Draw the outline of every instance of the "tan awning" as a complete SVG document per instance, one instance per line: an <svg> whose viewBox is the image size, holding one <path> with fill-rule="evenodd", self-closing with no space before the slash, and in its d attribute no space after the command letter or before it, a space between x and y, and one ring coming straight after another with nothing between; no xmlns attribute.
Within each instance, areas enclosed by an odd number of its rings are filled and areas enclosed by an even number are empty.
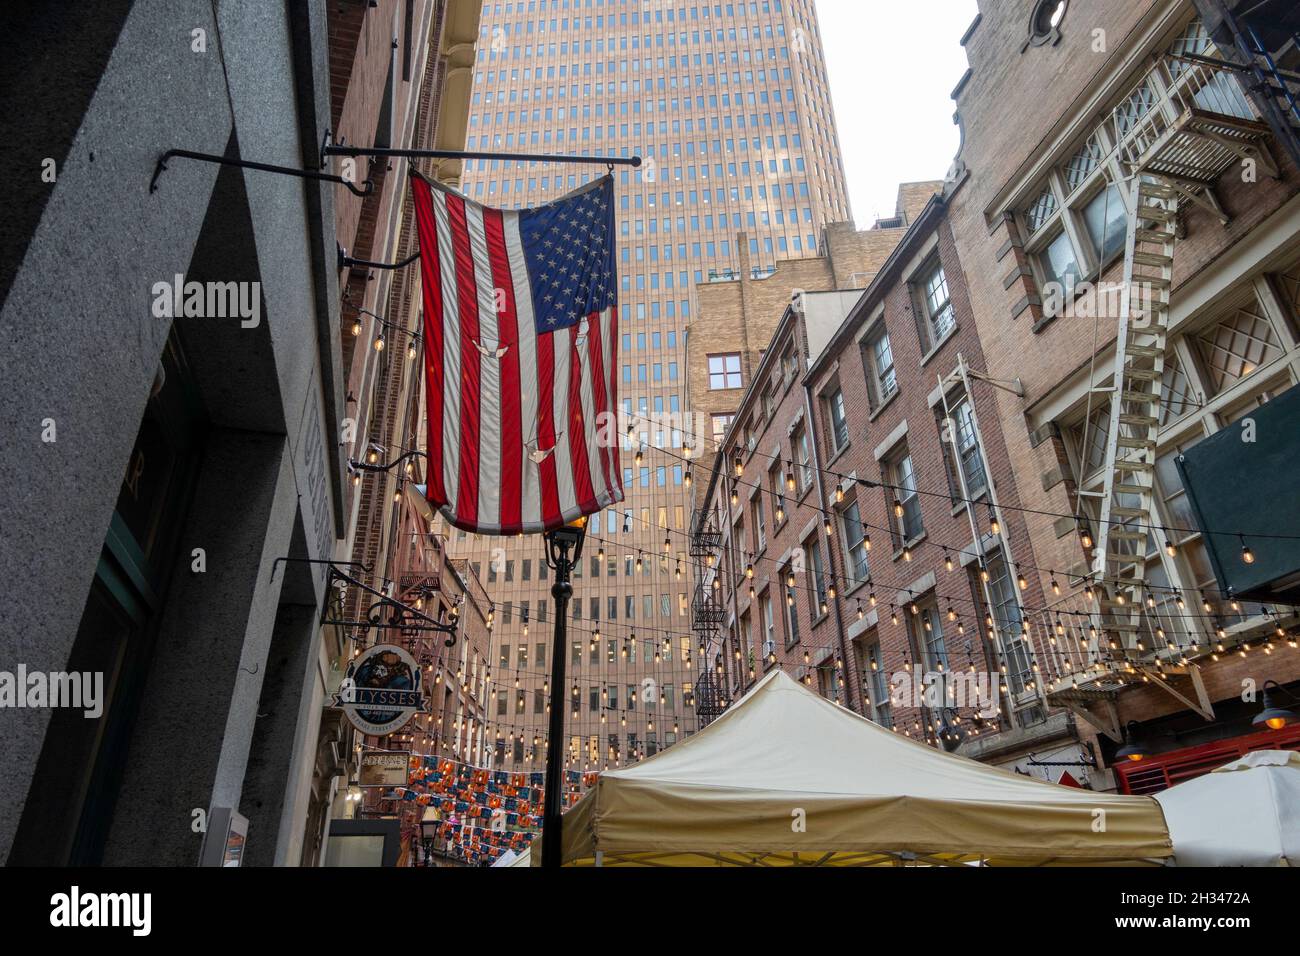
<svg viewBox="0 0 1300 956"><path fill-rule="evenodd" d="M563 817L564 862L576 865L618 865L892 865L901 862L1007 865L1091 865L1156 863L1172 854L1170 839L1159 804L1151 797L1111 795L1051 784L940 751L883 728L811 692L780 670L774 670L708 728L639 764L600 774L596 786ZM532 865L541 864L541 842L533 845Z"/></svg>

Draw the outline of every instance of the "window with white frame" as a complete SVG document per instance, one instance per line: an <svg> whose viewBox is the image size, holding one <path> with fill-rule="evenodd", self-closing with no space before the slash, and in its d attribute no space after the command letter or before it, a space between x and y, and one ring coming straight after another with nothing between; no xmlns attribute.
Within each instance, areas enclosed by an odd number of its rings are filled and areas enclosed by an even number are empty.
<svg viewBox="0 0 1300 956"><path fill-rule="evenodd" d="M739 353L728 353L708 356L709 386L711 390L736 389L742 387L741 360Z"/></svg>
<svg viewBox="0 0 1300 956"><path fill-rule="evenodd" d="M934 348L955 326L955 316L950 297L947 279L941 262L936 255L920 271L914 285L918 305L920 309L920 320L917 325L923 351L927 352Z"/></svg>
<svg viewBox="0 0 1300 956"><path fill-rule="evenodd" d="M826 413L828 431L831 437L833 450L837 452L849 443L849 431L843 394L839 386L835 385L825 394L824 401Z"/></svg>
<svg viewBox="0 0 1300 956"><path fill-rule="evenodd" d="M1000 644L1006 672L1004 679L1012 696L1022 696L1032 676L1022 612L1016 588L1002 550L998 548L985 557L984 569L988 575L988 598L991 602L988 611L994 622L997 639L993 646ZM979 575L973 578L973 585L979 593Z"/></svg>
<svg viewBox="0 0 1300 956"><path fill-rule="evenodd" d="M854 501L843 510L840 517L845 553L845 565L850 587L867 580L870 575L868 552L866 542L866 530L861 520L858 501Z"/></svg>
<svg viewBox="0 0 1300 956"><path fill-rule="evenodd" d="M898 388L890 338L882 321L875 330L867 337L862 351L867 380L869 400L874 411L891 398Z"/></svg>
<svg viewBox="0 0 1300 956"><path fill-rule="evenodd" d="M785 488L782 473L782 464L778 457L768 468L766 490L772 500L774 513L773 522L774 529L782 525L790 512L784 498ZM784 512L779 516L775 513L779 504Z"/></svg>
<svg viewBox="0 0 1300 956"><path fill-rule="evenodd" d="M900 549L906 544L918 538L924 531L920 504L912 458L907 447L903 446L900 450L894 452L884 463L888 483L893 486L893 497L889 511L896 549Z"/></svg>
<svg viewBox="0 0 1300 956"><path fill-rule="evenodd" d="M811 462L811 454L807 430L803 426L799 426L792 435L792 447L797 467L798 483L798 490L801 495L812 484L813 476L813 470Z"/></svg>
<svg viewBox="0 0 1300 956"><path fill-rule="evenodd" d="M807 586L809 593L815 595L816 607L810 615L814 619L819 616L820 610L827 600L827 580L822 551L815 533L803 545L804 551L807 558L806 566Z"/></svg>
<svg viewBox="0 0 1300 956"><path fill-rule="evenodd" d="M987 484L986 475L975 425L973 409L968 395L961 391L955 398L950 398L948 407L949 419L943 435L944 456L950 470L950 483L954 499L960 499L963 481L967 494L963 497L974 498L985 492ZM960 469L960 481L957 476L955 469Z"/></svg>
<svg viewBox="0 0 1300 956"><path fill-rule="evenodd" d="M932 604L921 604L918 608L918 613L908 615L914 642L923 655L925 668L929 671L944 672L949 670L949 658L942 626L941 616L937 607Z"/></svg>
<svg viewBox="0 0 1300 956"><path fill-rule="evenodd" d="M715 446L720 446L728 428L734 419L734 414L712 414L711 419L712 439Z"/></svg>
<svg viewBox="0 0 1300 956"><path fill-rule="evenodd" d="M781 579L787 586L782 589L783 596L782 603L785 618L786 638L785 646L788 648L798 643L800 638L798 615L798 607L795 589L788 586L788 581L793 575L793 565L788 565L781 570Z"/></svg>
<svg viewBox="0 0 1300 956"><path fill-rule="evenodd" d="M871 718L880 725L888 729L893 727L892 702L890 695L888 680L878 638L873 636L865 642L864 667L864 685L872 710Z"/></svg>
<svg viewBox="0 0 1300 956"><path fill-rule="evenodd" d="M766 589L761 596L760 602L765 648L770 649L775 647L775 623L772 604L771 589Z"/></svg>
<svg viewBox="0 0 1300 956"><path fill-rule="evenodd" d="M1252 293L1221 318L1194 336L1193 345L1205 376L1208 396L1217 395L1280 357L1283 352L1279 338L1257 295Z"/></svg>

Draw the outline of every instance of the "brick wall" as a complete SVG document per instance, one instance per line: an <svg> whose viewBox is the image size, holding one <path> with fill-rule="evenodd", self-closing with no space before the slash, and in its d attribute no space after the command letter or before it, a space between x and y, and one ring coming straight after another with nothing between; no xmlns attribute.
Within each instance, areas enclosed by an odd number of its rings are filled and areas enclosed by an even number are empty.
<svg viewBox="0 0 1300 956"><path fill-rule="evenodd" d="M972 552L971 520L964 505L942 495L950 487L941 428L930 400L940 377L954 371L959 353L970 368L982 371L985 361L963 268L950 223L941 220L934 228L937 256L943 266L956 319L955 332L927 353L917 332L915 293L908 281L916 277L904 268L861 314L868 321L881 314L890 339L899 386L895 396L873 411L867 389L867 374L859 344L851 334L823 358L810 383L819 398L834 381L843 392L849 427L849 444L835 455L828 416L817 408L818 438L825 468L840 474L893 483L876 456L882 445L905 430L905 437L885 454L907 445L919 490L925 539L912 547L909 562L888 535L895 493L883 488L846 487L842 509L857 501L861 521L871 526L872 548L869 557L873 585L845 592L846 627L854 623L859 598L867 609L872 591L877 595L876 619L884 669L891 674L918 660L919 649L903 622L909 587L919 602L928 592L942 614L949 660L966 668L972 661L978 670L996 669L1000 661L985 649L993 646L983 631L983 597L961 568L961 551ZM1004 510L1004 531L1015 562L1028 566L1037 564L1023 515L1011 509L1021 505L1020 469L1013 465L995 405L996 389L976 385L972 396L986 455L983 465ZM1043 585L1031 580L1029 589L1020 593L1022 605L1041 608L1046 602ZM895 709L896 724L913 730L921 715L913 709ZM987 506L976 505L974 518L981 535L988 527ZM928 236L914 236L915 257L927 254ZM956 611L966 634L956 634L957 623L946 618L949 607ZM900 625L891 624L889 603L897 606ZM955 570L947 571L944 559L952 556ZM855 660L858 674L865 662Z"/></svg>
<svg viewBox="0 0 1300 956"><path fill-rule="evenodd" d="M796 311L785 312L772 340L772 355L738 405L740 424L715 463L719 478L701 490L701 509L725 530L718 589L711 591L725 606L732 625L722 630L722 655L730 694L739 693L772 666L779 666L860 712L871 713L862 689L867 665L852 638L879 639L882 670L889 674L918 668L918 648L905 623L908 587L919 602L932 599L943 616L950 665L995 673L1000 661L985 649L982 597L961 565L961 551L973 552L971 525L964 506L951 501L940 426L929 400L939 376L953 372L959 352L971 368L982 369L984 359L953 233L939 209L929 223L910 232L891 273L870 289L806 379L813 395L810 424L802 366L797 380L785 380L777 358L794 342L806 367L807 341L803 321ZM836 503L835 478L827 473L804 489L787 490L784 479L794 453L792 436L800 426L810 429L825 471L882 481L876 447L905 428L919 488L932 493L920 497L925 536L912 544L910 561L890 541L892 492L845 483L843 502ZM934 253L943 264L956 319L956 331L927 353L914 322L913 268ZM1019 506L1022 500L990 387L974 389L974 402L986 451L985 467L1004 506ZM880 314L889 333L898 380L897 394L873 411L857 333ZM871 535L870 580L853 587L847 577L843 522L834 519L829 539L824 531L824 517L841 513L856 502ZM820 398L832 381L843 390L850 439L838 453L833 453L829 422ZM837 598L827 600L825 613L812 575L796 570L796 587L787 588L786 570L797 555L805 568L813 568L812 547L820 548L828 586L833 582ZM1015 562L1036 564L1023 516L1007 510L1004 523ZM930 715L915 707L894 707L894 721L899 730L923 738ZM775 662L764 657L761 601L765 592L771 595L775 622ZM769 418L761 414L758 395L773 375L782 381ZM775 497L768 491L773 452L778 454L777 479L786 519L775 521ZM753 508L760 501L764 510L766 546L755 547ZM1043 586L1033 581L1019 597L1027 607L1046 604ZM787 599L794 598L798 640L790 640ZM744 424L756 421L752 454L744 448ZM733 483L733 457L740 452L745 476ZM950 606L959 616L965 635L945 616ZM979 531L987 529L986 509L976 506ZM890 602L896 602L899 624L890 623ZM969 728L973 707L958 708ZM730 308L740 309L740 296L732 296ZM955 570L945 569L951 555Z"/></svg>
<svg viewBox="0 0 1300 956"><path fill-rule="evenodd" d="M967 176L950 200L950 222L966 275L971 308L988 373L996 379L1021 379L1025 396L987 389L981 426L998 418L1008 460L1014 463L1020 506L1057 514L1075 511L1075 490L1065 449L1051 422L1034 418L1035 403L1069 401L1072 375L1086 373L1091 359L1113 344L1116 322L1068 317L1044 318L1021 230L1005 208L1033 165L1069 146L1062 131L1081 119L1080 131L1099 120L1112 102L1101 91L1127 93L1151 64L1150 52L1168 47L1168 32L1193 15L1192 4L1151 0L1071 0L1057 43L1024 48L1030 5L982 2L980 18L965 42L971 69L955 94L964 136L959 160ZM1300 189L1300 177L1278 149L1271 150L1283 173L1280 182L1260 172L1257 182L1248 183L1231 171L1217 183L1216 193L1232 219L1226 227L1202 208L1183 202L1184 236L1177 245L1173 270L1173 310L1178 312L1180 291L1216 264ZM1019 519L1032 545L1033 564L1048 568L1083 570L1086 557L1070 521L1032 513ZM1142 720L1184 709L1176 699L1153 688L1137 688L1122 695L1122 717ZM1211 698L1239 693L1240 665L1234 660L1201 662ZM1118 281L1122 275L1122 259L1105 271L1103 281ZM1031 582L1041 592L1048 576L1028 571ZM1103 360L1096 373L1099 380L1109 372Z"/></svg>
<svg viewBox="0 0 1300 956"><path fill-rule="evenodd" d="M906 233L906 228L857 230L851 221L827 224L824 236L825 256L781 261L773 274L759 279L751 276L747 235L739 233L736 245L741 251L741 266L736 280L698 284L696 288L697 305L695 317L687 327L686 373L688 410L706 415L734 413L794 291L820 291L866 287ZM742 389L710 390L707 356L738 352L742 358ZM900 185L899 209L910 208L909 216L916 214L919 197L925 195L920 207L942 185L933 181Z"/></svg>

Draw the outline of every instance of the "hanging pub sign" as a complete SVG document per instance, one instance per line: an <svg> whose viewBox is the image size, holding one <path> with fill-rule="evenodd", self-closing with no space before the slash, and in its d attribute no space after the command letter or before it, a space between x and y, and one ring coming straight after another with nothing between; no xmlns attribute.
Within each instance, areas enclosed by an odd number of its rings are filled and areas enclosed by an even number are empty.
<svg viewBox="0 0 1300 956"><path fill-rule="evenodd" d="M424 710L424 700L421 691L421 671L412 655L402 647L386 644L375 644L350 661L333 705L340 707L357 730L371 736L385 736L405 726L416 713Z"/></svg>
<svg viewBox="0 0 1300 956"><path fill-rule="evenodd" d="M411 751L402 751L365 750L361 755L358 774L358 785L363 788L370 787L382 787L386 788L405 787L408 781Z"/></svg>

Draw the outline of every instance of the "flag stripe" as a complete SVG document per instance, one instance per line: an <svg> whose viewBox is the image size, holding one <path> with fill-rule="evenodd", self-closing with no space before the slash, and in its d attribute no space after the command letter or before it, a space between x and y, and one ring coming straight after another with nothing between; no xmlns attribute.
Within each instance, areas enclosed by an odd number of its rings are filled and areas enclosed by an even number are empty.
<svg viewBox="0 0 1300 956"><path fill-rule="evenodd" d="M541 472L529 453L538 450L539 369L537 355L538 344L535 332L535 319L519 228L518 213L506 213L504 228L507 251L517 294L515 300L519 334L519 372L521 384L520 411L522 455L521 521L538 520L545 514L541 499Z"/></svg>
<svg viewBox="0 0 1300 956"><path fill-rule="evenodd" d="M517 321L514 286L505 239L503 215L500 210L484 209L484 221L494 286L502 295L502 307L498 313L498 346L506 351L500 355L500 458L501 462L499 524L503 532L519 528L521 524L521 507L523 440L521 433L521 407L522 395L520 377L519 332Z"/></svg>
<svg viewBox="0 0 1300 956"><path fill-rule="evenodd" d="M570 401L569 410L570 422L569 433L577 503L587 510L591 508L595 498L592 476L595 445L594 438L595 430L590 377L587 372L591 369L588 348L591 340L589 332L585 335L575 335L570 368ZM592 320L598 320L598 316L593 316Z"/></svg>
<svg viewBox="0 0 1300 956"><path fill-rule="evenodd" d="M438 191L436 195L437 248L444 303L443 320L444 344L442 351L444 370L444 401L442 422L443 468L442 484L445 496L443 500L455 513L459 500L461 399L460 378L460 359L461 339L454 250L445 193ZM456 321L446 321L446 316L457 316ZM439 460L431 457L431 463Z"/></svg>
<svg viewBox="0 0 1300 956"><path fill-rule="evenodd" d="M609 450L611 479L610 488L612 503L623 499L622 473L617 448L617 444L620 437L617 417L620 409L618 397L618 354L619 345L618 324L618 307L615 303L608 310L608 318L604 323L608 333L605 337L608 358L605 367L608 378L608 402L607 407L615 417L613 424L614 432Z"/></svg>
<svg viewBox="0 0 1300 956"><path fill-rule="evenodd" d="M478 472L478 523L485 527L494 528L500 526L501 446L502 399L499 361L496 354L499 344L499 316L485 228L483 207L474 203L465 203L466 224L473 261L479 325L479 336L471 344L478 355L480 374L479 399Z"/></svg>
<svg viewBox="0 0 1300 956"><path fill-rule="evenodd" d="M546 455L539 466L542 515L559 515L561 508L557 473L554 398L556 376L555 357L555 336L545 335L537 338L537 365L539 381L539 405L537 443L539 453Z"/></svg>
<svg viewBox="0 0 1300 956"><path fill-rule="evenodd" d="M595 409L607 410L611 407L607 400L604 372L606 357L605 342L608 338L603 332L603 314L591 316L589 327L589 354L591 358L590 384L593 390L593 404ZM596 439L597 454L593 462L597 471L598 493L607 492L613 485L610 474L610 450L605 439L607 435L616 440L617 431L607 411L605 416L593 423L593 433Z"/></svg>
<svg viewBox="0 0 1300 956"><path fill-rule="evenodd" d="M559 508L562 515L571 513L577 504L573 458L570 444L571 440L572 424L569 419L569 410L571 406L569 377L572 358L571 340L573 328L564 328L542 337L553 339L554 380L552 384L552 420L555 430L554 453Z"/></svg>
<svg viewBox="0 0 1300 956"><path fill-rule="evenodd" d="M413 203L421 248L431 251L421 261L424 310L425 376L426 409L430 425L428 447L430 461L442 461L444 372L445 364L434 357L441 355L443 344L443 311L442 288L432 199L428 185L421 180L414 180L413 185ZM427 478L428 494L436 501L446 501L442 468L429 468Z"/></svg>
<svg viewBox="0 0 1300 956"><path fill-rule="evenodd" d="M478 478L481 375L478 350L475 346L480 334L475 273L465 213L465 202L458 196L448 195L446 199L455 259L461 335L460 349L461 371L460 387L461 397L461 431L457 512L475 525L478 519Z"/></svg>

